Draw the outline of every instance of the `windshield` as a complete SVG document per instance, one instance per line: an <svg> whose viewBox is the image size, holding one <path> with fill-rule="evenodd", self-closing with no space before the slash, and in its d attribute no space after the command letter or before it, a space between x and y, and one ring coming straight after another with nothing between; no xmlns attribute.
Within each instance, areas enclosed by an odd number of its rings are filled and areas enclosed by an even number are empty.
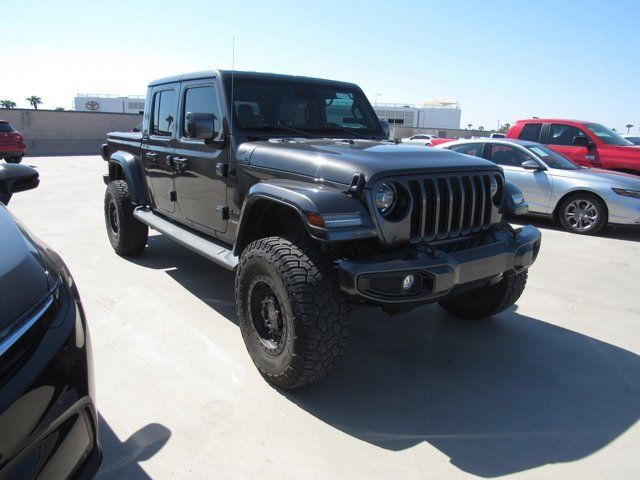
<svg viewBox="0 0 640 480"><path fill-rule="evenodd" d="M597 136L605 143L609 145L622 146L629 146L634 144L625 139L615 132L599 124L585 124L586 128L588 129Z"/></svg>
<svg viewBox="0 0 640 480"><path fill-rule="evenodd" d="M580 167L564 156L542 145L536 145L534 146L527 146L526 148L539 157L549 168L568 170L578 170Z"/></svg>
<svg viewBox="0 0 640 480"><path fill-rule="evenodd" d="M248 78L235 77L233 89L234 126L246 132L267 132L271 134L317 137L328 136L371 138L381 139L385 137L379 120L361 90L340 85L320 84L282 79ZM226 91L231 92L229 79Z"/></svg>
<svg viewBox="0 0 640 480"><path fill-rule="evenodd" d="M626 137L626 141L627 140L633 144L636 145L640 145L640 137Z"/></svg>

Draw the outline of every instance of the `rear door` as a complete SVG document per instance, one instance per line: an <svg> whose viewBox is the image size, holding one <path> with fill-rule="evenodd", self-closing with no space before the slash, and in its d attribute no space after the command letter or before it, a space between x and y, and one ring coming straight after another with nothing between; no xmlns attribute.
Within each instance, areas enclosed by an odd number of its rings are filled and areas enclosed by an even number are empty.
<svg viewBox="0 0 640 480"><path fill-rule="evenodd" d="M525 170L521 165L525 160L533 160L537 162L534 158L517 146L496 143L487 145L489 148L488 157L492 162L502 167L505 175L505 179L518 187L523 191L524 199L529 205L530 212L547 213L550 205L552 189L552 178L546 170L540 171Z"/></svg>
<svg viewBox="0 0 640 480"><path fill-rule="evenodd" d="M577 127L571 125L556 123L552 123L549 129L549 137L547 142L550 148L566 156L579 165L589 166L593 166L596 161L595 153L590 151L586 147L580 146L573 145L573 139L578 136L583 136L590 138L585 131Z"/></svg>
<svg viewBox="0 0 640 480"><path fill-rule="evenodd" d="M146 174L152 188L154 204L161 213L172 215L175 211L176 195L174 185L174 174L172 160L172 156L174 152L177 111L177 85L173 84L155 86L151 92L151 98L149 128L144 131L142 139L142 159Z"/></svg>
<svg viewBox="0 0 640 480"><path fill-rule="evenodd" d="M222 118L220 106L219 87L214 77L206 79L184 82L181 91L179 132L175 150L174 163L179 167L176 172L175 184L179 208L184 219L194 223L193 227L201 227L223 233L227 230L226 199L227 188L226 175L228 168L228 148L220 137L211 142L188 138L185 128L185 118L188 113L213 113L216 119L215 123L218 136L222 135Z"/></svg>

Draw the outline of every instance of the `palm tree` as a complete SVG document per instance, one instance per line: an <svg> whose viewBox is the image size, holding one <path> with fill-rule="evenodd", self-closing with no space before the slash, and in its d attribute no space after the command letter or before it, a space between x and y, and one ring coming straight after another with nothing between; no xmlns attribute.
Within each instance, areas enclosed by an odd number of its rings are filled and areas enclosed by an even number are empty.
<svg viewBox="0 0 640 480"><path fill-rule="evenodd" d="M617 129L615 128L610 129L614 132L617 132Z"/></svg>
<svg viewBox="0 0 640 480"><path fill-rule="evenodd" d="M480 126L476 129L479 131L483 131L485 130L483 126Z"/></svg>
<svg viewBox="0 0 640 480"><path fill-rule="evenodd" d="M6 99L0 101L0 108L7 109L11 109L16 107L16 103L10 100Z"/></svg>
<svg viewBox="0 0 640 480"><path fill-rule="evenodd" d="M499 133L505 133L509 130L511 126L510 123L506 123L502 125L501 125L499 129L498 130Z"/></svg>
<svg viewBox="0 0 640 480"><path fill-rule="evenodd" d="M63 107L57 107L56 106L55 111L63 111L66 109Z"/></svg>
<svg viewBox="0 0 640 480"><path fill-rule="evenodd" d="M467 125L467 129L470 130L471 130L473 125L470 123L468 124Z"/></svg>
<svg viewBox="0 0 640 480"><path fill-rule="evenodd" d="M32 105L35 110L39 109L38 108L37 106L40 104L42 104L42 98L34 95L31 96L26 98L27 102Z"/></svg>
<svg viewBox="0 0 640 480"><path fill-rule="evenodd" d="M627 132L626 133L628 134L630 130L634 125L632 124L628 124L624 126L627 128Z"/></svg>

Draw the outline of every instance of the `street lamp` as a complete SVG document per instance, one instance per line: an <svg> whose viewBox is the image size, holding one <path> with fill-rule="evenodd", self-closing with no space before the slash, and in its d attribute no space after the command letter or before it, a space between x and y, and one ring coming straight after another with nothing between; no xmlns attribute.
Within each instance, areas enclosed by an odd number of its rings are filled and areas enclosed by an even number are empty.
<svg viewBox="0 0 640 480"><path fill-rule="evenodd" d="M383 94L377 93L375 94L374 95L374 104L377 105L378 103L377 99L379 99L377 98Z"/></svg>

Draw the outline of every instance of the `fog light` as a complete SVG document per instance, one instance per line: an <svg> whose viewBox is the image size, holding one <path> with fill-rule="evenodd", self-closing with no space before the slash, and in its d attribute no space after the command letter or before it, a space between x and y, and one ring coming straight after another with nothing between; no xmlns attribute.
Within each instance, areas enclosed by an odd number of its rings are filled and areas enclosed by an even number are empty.
<svg viewBox="0 0 640 480"><path fill-rule="evenodd" d="M414 285L415 281L415 275L413 274L407 274L403 279L402 283L402 287L404 291L408 291L411 290Z"/></svg>

